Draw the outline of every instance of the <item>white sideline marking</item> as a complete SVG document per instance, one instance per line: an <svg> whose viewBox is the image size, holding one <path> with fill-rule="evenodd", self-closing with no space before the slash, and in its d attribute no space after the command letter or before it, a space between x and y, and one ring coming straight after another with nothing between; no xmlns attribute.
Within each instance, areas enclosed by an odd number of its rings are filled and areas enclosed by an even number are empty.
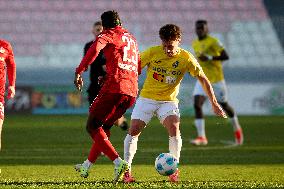
<svg viewBox="0 0 284 189"><path fill-rule="evenodd" d="M240 146L233 141L223 140L221 140L220 143L227 145L223 147L227 148L231 147L235 147Z"/></svg>

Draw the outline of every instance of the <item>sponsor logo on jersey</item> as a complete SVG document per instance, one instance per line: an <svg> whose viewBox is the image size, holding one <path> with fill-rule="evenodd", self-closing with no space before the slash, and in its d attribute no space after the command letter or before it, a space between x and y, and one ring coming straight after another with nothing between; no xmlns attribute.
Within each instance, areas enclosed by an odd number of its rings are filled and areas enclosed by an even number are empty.
<svg viewBox="0 0 284 189"><path fill-rule="evenodd" d="M168 84L175 84L176 82L176 78L171 76L165 76L165 75L154 72L153 74L153 78L158 81L160 82L164 82Z"/></svg>
<svg viewBox="0 0 284 189"><path fill-rule="evenodd" d="M135 71L133 72L137 73L137 67L133 65L121 63L118 63L119 68L130 71Z"/></svg>
<svg viewBox="0 0 284 189"><path fill-rule="evenodd" d="M153 78L158 81L163 82L164 80L164 78L165 76L161 74L159 74L155 72L153 74Z"/></svg>
<svg viewBox="0 0 284 189"><path fill-rule="evenodd" d="M177 61L172 64L173 68L177 68L179 64L179 62Z"/></svg>
<svg viewBox="0 0 284 189"><path fill-rule="evenodd" d="M177 70L168 70L164 68L158 67L153 67L152 70L156 72L168 75L180 75L183 73L181 71Z"/></svg>
<svg viewBox="0 0 284 189"><path fill-rule="evenodd" d="M171 76L166 76L165 83L170 84L175 84L176 82L176 78Z"/></svg>

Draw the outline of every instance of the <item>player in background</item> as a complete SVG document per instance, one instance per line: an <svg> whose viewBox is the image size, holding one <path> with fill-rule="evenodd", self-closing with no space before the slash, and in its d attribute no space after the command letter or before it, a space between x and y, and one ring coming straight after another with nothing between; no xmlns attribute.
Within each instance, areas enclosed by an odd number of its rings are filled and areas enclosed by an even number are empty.
<svg viewBox="0 0 284 189"><path fill-rule="evenodd" d="M228 55L221 43L215 38L208 34L209 32L207 22L206 20L197 20L196 23L195 28L198 38L193 41L192 46L200 64L205 74L208 78L211 83L216 95L217 100L222 107L225 111L229 118L233 126L235 138L235 142L238 146L243 144L243 136L242 129L239 123L238 118L232 107L228 104L226 84L225 81L222 66L222 62L229 59ZM201 86L201 82L197 81L193 93L194 98L195 120L195 124L197 131L198 137L190 142L195 145L207 145L208 142L206 137L205 130L205 122L202 110L202 107L206 99L205 93Z"/></svg>
<svg viewBox="0 0 284 189"><path fill-rule="evenodd" d="M14 60L14 56L11 44L7 41L2 39L0 39L0 151L1 149L1 137L2 129L4 118L4 105L5 101L4 98L5 94L6 76L6 70L7 68L8 82L8 93L7 98L10 99L14 98L15 94L16 71L16 65Z"/></svg>
<svg viewBox="0 0 284 189"><path fill-rule="evenodd" d="M81 75L96 58L102 49L106 59L106 74L103 85L98 95L90 107L87 123L87 130L93 140L93 144L89 154L88 159L81 164L75 166L82 177L87 177L90 168L102 151L114 164L115 168L114 182L117 182L128 168L127 163L121 159L119 155L109 140L110 129L116 120L122 116L126 111L130 107L135 103L138 91L138 84L139 58L139 54L136 39L125 29L121 26L121 22L118 13L115 11L106 11L101 16L102 24L104 29L91 46L79 65L76 69L74 83L77 89L81 91L83 86L83 80Z"/></svg>
<svg viewBox="0 0 284 189"><path fill-rule="evenodd" d="M213 110L218 116L227 117L218 103L214 95L214 92L209 82L195 58L187 51L179 47L182 35L180 28L177 26L172 24L168 24L160 28L159 33L162 44L158 46L154 46L141 53L141 68L147 67L147 75L142 90L133 110L131 117L131 122L129 131L124 141L124 159L128 162L129 170L124 175L124 182L128 183L134 181L134 179L131 175L131 164L137 149L138 137L154 115L156 115L163 126L167 129L169 136L169 152L175 156L179 161L182 144L182 140L179 127L180 121L180 116L177 97L181 81L184 75L187 73L196 78L202 83L212 105ZM179 179L179 170L169 177L169 180L176 183Z"/></svg>
<svg viewBox="0 0 284 189"><path fill-rule="evenodd" d="M102 84L100 83L103 79L106 73L105 68L105 63L106 61L102 51L101 51L97 57L94 61L90 66L89 79L90 77L90 84L88 90L87 89L88 95L88 99L90 106L98 94ZM92 31L93 36L94 34L94 40L90 41L84 45L84 55L85 56L88 50L93 43L96 38L103 30L102 21L98 21L93 24ZM115 125L119 126L122 130L127 130L128 126L126 118L123 115L122 117L118 119L115 123Z"/></svg>

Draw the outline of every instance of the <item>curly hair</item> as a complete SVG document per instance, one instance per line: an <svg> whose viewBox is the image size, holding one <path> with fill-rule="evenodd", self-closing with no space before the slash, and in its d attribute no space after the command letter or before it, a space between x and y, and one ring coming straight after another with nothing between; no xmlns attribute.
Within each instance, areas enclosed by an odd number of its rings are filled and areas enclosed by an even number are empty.
<svg viewBox="0 0 284 189"><path fill-rule="evenodd" d="M113 10L109 11L104 12L101 16L102 24L102 26L105 28L111 28L115 27L122 24L121 23L119 16L117 12Z"/></svg>
<svg viewBox="0 0 284 189"><path fill-rule="evenodd" d="M162 41L163 40L167 41L181 39L182 35L182 33L181 29L177 26L173 24L167 24L160 28L159 33L159 35Z"/></svg>

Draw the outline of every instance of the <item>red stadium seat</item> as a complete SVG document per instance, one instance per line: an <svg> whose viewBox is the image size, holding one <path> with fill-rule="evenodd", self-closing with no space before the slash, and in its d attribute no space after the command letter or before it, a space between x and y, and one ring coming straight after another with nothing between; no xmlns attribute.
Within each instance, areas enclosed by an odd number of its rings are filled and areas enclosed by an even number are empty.
<svg viewBox="0 0 284 189"><path fill-rule="evenodd" d="M274 40L278 40L263 4L262 0L185 0L173 1L175 0L141 0L137 1L129 0L125 0L121 1L117 0L110 1L102 0L95 1L91 0L77 1L79 0L58 1L32 0L25 1L21 0L14 0L12 1L0 1L0 21L5 27L0 27L0 33L7 38L12 39L15 46L17 56L39 56L47 52L40 50L49 45L62 45L67 47L70 42L75 43L79 46L92 39L91 28L94 21L99 20L102 12L109 9L117 9L124 25L137 36L139 44L144 47L160 43L158 36L158 31L161 26L167 23L174 23L180 26L184 32L183 44L190 46L192 40L195 36L194 31L194 22L198 19L207 19L210 26L210 30L224 36L224 44L228 46L233 55L236 56L243 51L238 51L236 47L244 47L246 55L251 52L253 56L266 49L265 45L270 49L276 50L264 52L269 54L273 53L279 57L282 50L280 45ZM76 56L81 57L82 50L77 48L78 52L74 49L70 49ZM66 56L62 51L58 56ZM246 64L239 60L235 60L241 62L242 65ZM250 45L244 46L245 43Z"/></svg>

